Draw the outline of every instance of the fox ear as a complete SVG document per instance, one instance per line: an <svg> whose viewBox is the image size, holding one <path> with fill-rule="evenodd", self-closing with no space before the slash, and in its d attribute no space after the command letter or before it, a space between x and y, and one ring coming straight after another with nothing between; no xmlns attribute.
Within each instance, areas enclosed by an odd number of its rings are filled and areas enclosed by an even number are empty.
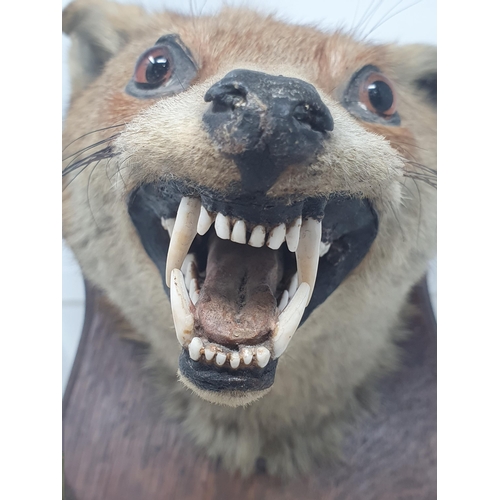
<svg viewBox="0 0 500 500"><path fill-rule="evenodd" d="M394 46L390 48L395 67L399 77L403 82L412 86L418 91L423 93L428 102L436 106L437 102L437 51L436 46L415 44L415 45Z"/></svg>
<svg viewBox="0 0 500 500"><path fill-rule="evenodd" d="M142 19L146 17L145 11L137 5L124 5L104 0L75 0L64 9L62 15L62 31L71 37L71 47L69 55L69 62L71 78L72 95L76 95L100 74L105 64L127 41L131 32L138 27Z"/></svg>

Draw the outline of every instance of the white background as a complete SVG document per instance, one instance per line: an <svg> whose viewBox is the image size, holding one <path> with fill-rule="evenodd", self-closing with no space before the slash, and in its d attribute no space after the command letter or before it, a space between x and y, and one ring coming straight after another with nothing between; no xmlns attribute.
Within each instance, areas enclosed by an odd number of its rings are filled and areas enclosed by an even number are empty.
<svg viewBox="0 0 500 500"><path fill-rule="evenodd" d="M338 26L349 28L357 27L361 36L370 33L368 39L375 42L424 43L436 44L436 0L430 0L306 0L248 0L244 2L240 1L226 2L232 5L245 5L255 7L264 12L274 12L281 18L297 23L308 23L327 29ZM62 290L63 310L63 391L66 384L78 343L83 322L84 312L84 291L82 278L77 264L67 247L63 243L63 285ZM164 6L169 9L188 13L193 12L206 14L217 10L224 2L219 0L191 1L172 0L168 1L147 0L142 2L121 2L125 3L140 3L149 10L159 10ZM66 62L69 39L63 34L63 115L66 108L69 95L69 80ZM433 261L431 268L429 287L434 303L436 303L436 265ZM70 2L63 0L63 7Z"/></svg>

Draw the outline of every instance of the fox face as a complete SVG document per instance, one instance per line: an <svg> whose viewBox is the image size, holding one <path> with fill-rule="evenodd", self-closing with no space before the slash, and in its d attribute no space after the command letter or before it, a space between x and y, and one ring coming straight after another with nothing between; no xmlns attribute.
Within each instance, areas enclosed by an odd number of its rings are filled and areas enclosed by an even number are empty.
<svg viewBox="0 0 500 500"><path fill-rule="evenodd" d="M358 385L394 363L393 330L408 291L420 279L435 251L436 55L433 46L370 45L342 32L327 33L308 27L289 25L247 10L227 9L216 15L195 18L169 13L147 15L138 7L78 0L64 10L63 29L72 36L71 64L73 93L64 131L63 200L64 235L90 281L99 285L149 343L156 362L174 372L200 399L229 406L247 405L269 418L277 411L288 415L299 404L298 421L306 421L320 395L322 408L341 409Z"/></svg>

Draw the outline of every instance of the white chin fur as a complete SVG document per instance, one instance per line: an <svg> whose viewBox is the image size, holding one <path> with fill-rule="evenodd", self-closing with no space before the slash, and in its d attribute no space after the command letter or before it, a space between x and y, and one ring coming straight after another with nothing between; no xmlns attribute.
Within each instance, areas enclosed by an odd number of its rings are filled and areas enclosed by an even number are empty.
<svg viewBox="0 0 500 500"><path fill-rule="evenodd" d="M193 391L199 397L211 403L235 408L242 406L246 406L256 401L269 393L272 387L259 391L247 391L249 392L233 391L217 392L204 390L200 389L178 371L177 374L179 379L185 386Z"/></svg>

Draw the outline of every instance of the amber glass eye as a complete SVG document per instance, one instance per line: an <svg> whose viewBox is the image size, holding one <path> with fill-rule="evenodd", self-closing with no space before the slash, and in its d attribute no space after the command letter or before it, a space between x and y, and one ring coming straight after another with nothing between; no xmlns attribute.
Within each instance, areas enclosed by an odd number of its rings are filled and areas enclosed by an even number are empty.
<svg viewBox="0 0 500 500"><path fill-rule="evenodd" d="M158 46L150 49L140 56L136 65L134 76L134 81L138 84L146 86L150 88L158 87L168 81L172 73L172 66L170 54L168 48L164 46Z"/></svg>
<svg viewBox="0 0 500 500"><path fill-rule="evenodd" d="M396 99L392 84L386 77L376 71L368 74L362 85L359 88L359 102L371 112L388 119L396 113Z"/></svg>

